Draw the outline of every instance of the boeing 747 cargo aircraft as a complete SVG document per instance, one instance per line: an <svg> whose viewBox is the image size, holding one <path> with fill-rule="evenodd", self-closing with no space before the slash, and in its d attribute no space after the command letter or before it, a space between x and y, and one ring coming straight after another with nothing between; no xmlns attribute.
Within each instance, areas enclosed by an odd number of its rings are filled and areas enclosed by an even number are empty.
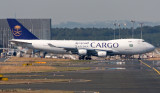
<svg viewBox="0 0 160 93"><path fill-rule="evenodd" d="M91 58L91 56L95 56L104 57L108 55L126 55L143 54L154 50L155 48L154 46L146 42L142 39L125 39L107 40L85 40L41 40L39 39L28 30L20 23L15 19L7 19L9 25L11 30L14 37L14 39L10 40L11 43L16 45L18 46L27 47L33 49L37 49L45 51L52 52L56 54L64 54L68 53L75 54L79 55L79 59L86 59L90 60Z"/></svg>

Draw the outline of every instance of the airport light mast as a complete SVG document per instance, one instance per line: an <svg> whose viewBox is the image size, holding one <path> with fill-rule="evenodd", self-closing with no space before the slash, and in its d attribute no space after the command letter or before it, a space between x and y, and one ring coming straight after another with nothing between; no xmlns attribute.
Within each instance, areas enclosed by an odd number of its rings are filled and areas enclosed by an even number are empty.
<svg viewBox="0 0 160 93"><path fill-rule="evenodd" d="M115 35L116 25L118 24L114 23L113 22L114 26L114 38L115 40Z"/></svg>
<svg viewBox="0 0 160 93"><path fill-rule="evenodd" d="M142 33L143 35L142 31L142 28L144 23L140 23L141 29L141 40L143 36Z"/></svg>
<svg viewBox="0 0 160 93"><path fill-rule="evenodd" d="M119 40L120 38L120 24L118 24L119 28Z"/></svg>
<svg viewBox="0 0 160 93"><path fill-rule="evenodd" d="M133 20L130 21L133 23L132 32L132 38L134 38L134 25L135 21Z"/></svg>
<svg viewBox="0 0 160 93"><path fill-rule="evenodd" d="M123 24L125 29L127 30L127 34L126 39L128 35L128 30L125 28L127 28L127 24L125 23Z"/></svg>

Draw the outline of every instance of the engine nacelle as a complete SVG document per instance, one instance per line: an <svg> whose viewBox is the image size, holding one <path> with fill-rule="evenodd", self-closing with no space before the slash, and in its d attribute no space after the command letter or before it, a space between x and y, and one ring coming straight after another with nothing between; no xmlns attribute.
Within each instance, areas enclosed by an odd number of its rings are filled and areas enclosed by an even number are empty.
<svg viewBox="0 0 160 93"><path fill-rule="evenodd" d="M97 53L99 57L105 57L107 54L107 52L105 51L98 51Z"/></svg>
<svg viewBox="0 0 160 93"><path fill-rule="evenodd" d="M87 50L85 49L79 49L78 51L79 55L86 55L87 54Z"/></svg>

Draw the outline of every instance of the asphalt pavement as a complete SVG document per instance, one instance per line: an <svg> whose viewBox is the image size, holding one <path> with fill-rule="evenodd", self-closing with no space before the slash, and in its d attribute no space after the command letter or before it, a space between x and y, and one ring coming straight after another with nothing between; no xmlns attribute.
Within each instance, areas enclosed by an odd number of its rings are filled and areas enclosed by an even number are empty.
<svg viewBox="0 0 160 93"><path fill-rule="evenodd" d="M50 79L78 79L91 80L88 82L71 82L51 83L40 83L28 84L4 85L0 85L0 89L30 89L37 90L42 89L61 90L82 91L90 91L104 93L160 93L160 76L153 69L148 67L141 63L136 60L130 60L126 61L110 61L83 63L81 63L75 66L86 67L90 67L93 69L85 71L55 72L32 73L22 74L24 73L16 74L4 74L7 75L13 75L13 77L9 77L9 79L45 79L43 78ZM143 60L143 61L159 70L159 61L147 61ZM35 75L28 77L22 75L24 75ZM16 75L21 75L21 77L16 77Z"/></svg>
<svg viewBox="0 0 160 93"><path fill-rule="evenodd" d="M0 62L4 62L7 58L0 58Z"/></svg>

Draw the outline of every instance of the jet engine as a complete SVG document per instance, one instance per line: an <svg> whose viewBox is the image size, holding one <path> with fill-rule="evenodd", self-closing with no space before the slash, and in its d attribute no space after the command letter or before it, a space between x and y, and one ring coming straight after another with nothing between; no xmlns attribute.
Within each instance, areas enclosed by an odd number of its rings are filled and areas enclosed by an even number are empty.
<svg viewBox="0 0 160 93"><path fill-rule="evenodd" d="M86 55L87 54L87 50L85 49L79 49L78 51L79 55Z"/></svg>
<svg viewBox="0 0 160 93"><path fill-rule="evenodd" d="M97 53L99 57L105 57L107 54L107 52L105 51L98 51Z"/></svg>

